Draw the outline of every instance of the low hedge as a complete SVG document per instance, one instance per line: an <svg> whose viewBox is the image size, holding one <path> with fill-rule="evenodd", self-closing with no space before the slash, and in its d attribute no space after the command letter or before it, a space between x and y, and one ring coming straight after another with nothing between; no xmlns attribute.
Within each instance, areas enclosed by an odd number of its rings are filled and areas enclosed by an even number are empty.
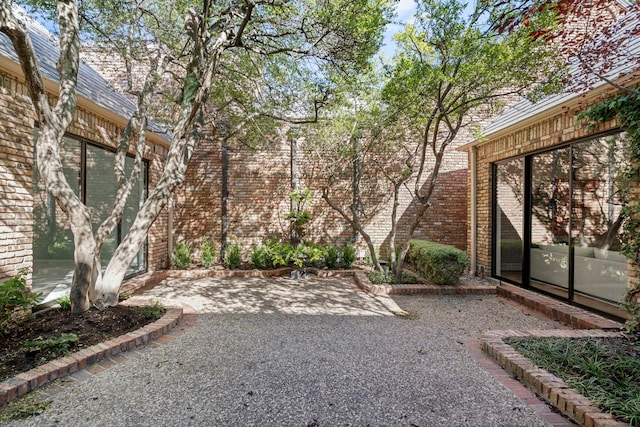
<svg viewBox="0 0 640 427"><path fill-rule="evenodd" d="M434 284L445 285L454 285L458 283L465 270L469 265L469 261L466 253L452 246L423 240L412 240L410 250L408 254L408 261L415 266L418 273Z"/></svg>

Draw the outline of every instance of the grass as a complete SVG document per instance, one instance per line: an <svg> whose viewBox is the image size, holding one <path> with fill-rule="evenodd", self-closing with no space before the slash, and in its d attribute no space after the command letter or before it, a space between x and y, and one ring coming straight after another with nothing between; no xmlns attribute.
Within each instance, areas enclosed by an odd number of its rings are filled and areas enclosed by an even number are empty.
<svg viewBox="0 0 640 427"><path fill-rule="evenodd" d="M50 400L40 400L33 392L19 399L8 404L0 409L0 424L12 420L18 420L28 418L32 416L41 414L50 406L51 402Z"/></svg>
<svg viewBox="0 0 640 427"><path fill-rule="evenodd" d="M640 426L640 342L639 338L597 338L579 339L527 337L523 338L509 338L504 341L540 367L561 378L571 387L589 399L603 410L635 426Z"/></svg>

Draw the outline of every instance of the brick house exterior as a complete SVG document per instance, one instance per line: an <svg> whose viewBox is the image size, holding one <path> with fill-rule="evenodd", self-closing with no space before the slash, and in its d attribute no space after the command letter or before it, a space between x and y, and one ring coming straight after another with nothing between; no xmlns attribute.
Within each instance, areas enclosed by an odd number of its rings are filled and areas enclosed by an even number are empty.
<svg viewBox="0 0 640 427"><path fill-rule="evenodd" d="M615 119L592 128L578 120L577 114L592 105L620 93L614 86L599 81L590 90L582 93L567 92L548 97L534 104L526 100L519 101L499 116L485 129L483 139L474 141L460 148L469 155L469 235L467 251L470 255L473 272L557 296L563 299L620 317L626 316L618 306L628 286L636 287L639 282L639 267L626 261L619 252L619 242L609 237L617 230L621 204L616 182L618 164L624 161L624 131ZM610 67L608 76L621 86L636 87L640 74L636 63L624 59ZM626 45L630 52L640 52L640 42L635 39Z"/></svg>
<svg viewBox="0 0 640 427"><path fill-rule="evenodd" d="M39 235L47 228L59 237L57 244L70 245L68 234L64 237L66 218L37 180L37 172L34 163L34 134L37 130L37 118L27 91L21 70L11 44L5 36L0 33L0 143L0 171L2 196L0 200L0 281L13 276L22 269L29 269L28 284L35 284L47 274L43 265L55 264L60 261L67 270L73 258L67 253L62 257L64 261L47 259L38 266L40 253L55 251L51 243L39 248ZM65 140L74 148L62 155L66 171L67 164L75 171L79 190L88 201L101 196L102 190L89 194L87 188L81 191L81 187L100 186L99 167L110 169L95 160L89 164L92 154L96 159L110 156L134 106L114 89L94 70L81 62L78 85L78 97L76 113ZM45 84L53 100L58 95L55 66L58 46L44 27L23 16L33 43L39 55L39 63L45 79ZM136 271L160 269L168 266L168 217L165 209L151 229L143 259ZM153 186L161 172L169 141L160 135L150 131L145 155L147 185ZM63 277L56 277L55 281L64 282ZM141 185L140 198L145 190Z"/></svg>

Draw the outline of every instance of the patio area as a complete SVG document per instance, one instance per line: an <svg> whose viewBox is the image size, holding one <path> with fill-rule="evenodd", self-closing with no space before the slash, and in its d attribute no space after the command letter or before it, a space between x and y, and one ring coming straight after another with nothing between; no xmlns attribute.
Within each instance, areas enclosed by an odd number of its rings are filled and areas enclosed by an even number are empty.
<svg viewBox="0 0 640 427"><path fill-rule="evenodd" d="M125 362L89 374L83 370L51 396L53 404L43 415L8 425L51 425L61 421L68 425L137 425L384 426L423 426L440 425L463 426L565 426L572 425L523 390L513 391L491 373L490 362L480 354L477 338L488 330L503 329L520 330L561 328L559 324L525 313L495 295L374 297L359 290L349 278L291 280L287 278L205 278L195 280L171 279L133 298L134 302L146 299L190 306L197 315L188 316L194 325L172 333L165 343L132 353ZM391 315L398 306L411 314L411 320Z"/></svg>

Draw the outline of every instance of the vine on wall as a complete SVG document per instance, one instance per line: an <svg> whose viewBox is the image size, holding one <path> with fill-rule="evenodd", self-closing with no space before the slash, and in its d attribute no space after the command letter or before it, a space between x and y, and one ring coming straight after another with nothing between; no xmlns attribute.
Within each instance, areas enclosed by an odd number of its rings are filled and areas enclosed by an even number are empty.
<svg viewBox="0 0 640 427"><path fill-rule="evenodd" d="M622 241L622 252L636 267L640 259L640 95L636 93L628 93L621 96L604 101L591 107L578 115L578 120L587 120L593 125L615 119L619 121L627 134L629 142L628 150L630 158L628 169L622 172L618 184L625 195L625 201L622 213L624 217ZM629 287L625 299L622 305L630 315L627 325L627 331L640 334L640 306L638 300L640 293L640 287L637 283Z"/></svg>

